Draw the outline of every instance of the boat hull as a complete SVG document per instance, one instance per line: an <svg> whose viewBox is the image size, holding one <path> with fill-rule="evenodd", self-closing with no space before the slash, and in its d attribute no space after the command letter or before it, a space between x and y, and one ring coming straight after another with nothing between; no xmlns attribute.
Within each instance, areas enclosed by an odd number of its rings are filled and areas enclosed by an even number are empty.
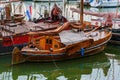
<svg viewBox="0 0 120 80"><path fill-rule="evenodd" d="M83 52L81 48L80 47L78 51L72 54L66 53L66 51L62 51L61 53L49 54L51 53L47 54L48 53L44 54L38 54L30 53L29 51L29 53L25 51L21 52L18 48L14 49L12 56L12 64L17 64L22 63L27 61L32 62L44 62L57 61L61 61L71 59L79 58L92 55L97 54L102 51L103 51L106 44L110 39L111 37L111 33L109 33L108 36L100 40L95 41L90 47L84 49L84 50Z"/></svg>
<svg viewBox="0 0 120 80"><path fill-rule="evenodd" d="M21 47L25 46L25 44L27 44L29 42L29 35L27 33L29 33L29 32L26 32L26 33L15 34L10 36L2 36L2 37L0 37L0 48L1 50L0 50L0 55L8 54L8 53L10 54L14 48L14 47L17 47L21 49ZM46 30L53 30L53 29L56 29L58 27L54 26L54 27L49 27L45 29L42 29L42 31L46 31ZM41 30L37 30L33 32L38 32L38 31L41 31ZM44 23L46 25L50 24L50 23ZM55 23L55 25L59 23ZM46 26L43 26L46 27ZM37 34L36 37L37 37ZM41 28L43 28L41 27ZM52 24L51 24L52 25ZM54 25L54 24L53 24Z"/></svg>
<svg viewBox="0 0 120 80"><path fill-rule="evenodd" d="M0 53L0 55L11 54L11 53L15 46L16 47L17 47L21 49L21 48L27 44L29 40L29 36L26 34L18 34L20 35L9 36L3 37L0 44L0 50L1 48Z"/></svg>
<svg viewBox="0 0 120 80"><path fill-rule="evenodd" d="M114 33L113 31L112 36L112 37L110 41L109 42L109 43L117 45L120 45L120 33Z"/></svg>
<svg viewBox="0 0 120 80"><path fill-rule="evenodd" d="M6 46L0 45L0 55L2 55L11 54L13 49L15 48L13 47L18 47L19 49L24 48L22 47L27 45L27 43L22 43L24 44L19 44L10 46Z"/></svg>
<svg viewBox="0 0 120 80"><path fill-rule="evenodd" d="M109 43L117 45L120 45L120 29L119 28L115 29L113 27L112 32L112 37L109 42Z"/></svg>
<svg viewBox="0 0 120 80"><path fill-rule="evenodd" d="M61 55L22 55L24 56L26 61L33 62L46 62L57 61L61 61L65 60L78 58L88 56L99 53L100 52L103 50L104 50L105 44L104 44L100 46L92 49L90 48L85 50L84 56L80 54L82 53L78 52L74 53L76 54L68 55L64 53Z"/></svg>

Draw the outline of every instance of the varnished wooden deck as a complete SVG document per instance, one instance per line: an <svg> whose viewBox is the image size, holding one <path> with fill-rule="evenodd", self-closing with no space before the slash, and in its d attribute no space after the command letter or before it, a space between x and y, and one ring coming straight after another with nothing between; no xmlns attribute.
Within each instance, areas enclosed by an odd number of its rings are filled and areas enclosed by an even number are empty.
<svg viewBox="0 0 120 80"><path fill-rule="evenodd" d="M59 24L43 23L44 22L39 23L27 22L24 23L26 24L19 24L13 27L10 27L10 26L6 24L7 25L0 25L0 31L3 36L10 36L11 35L24 33L32 31L36 31L48 29L54 28L60 26Z"/></svg>
<svg viewBox="0 0 120 80"><path fill-rule="evenodd" d="M88 34L89 33L85 33L79 34L78 32L79 37L80 36L79 39L81 37L81 42L84 40L91 39L93 39L94 42L93 45L94 46L99 44L98 41L101 43L103 43L108 40L105 40L105 38L109 40L109 39L105 37L108 35L109 38L109 34L107 33L111 33L107 31L94 31L96 32L92 32ZM35 52L43 51L45 50L40 50L36 48L30 48L27 46L23 48L22 51L26 51ZM77 38L79 38L77 37L76 40L78 40ZM72 36L68 36L70 37ZM69 32L68 31L68 33L69 33ZM76 33L75 32L75 34L76 34ZM66 36L66 35L65 34L65 36ZM81 35L82 35L83 36L81 36ZM60 37L59 36L59 38L60 38ZM62 38L63 38L63 37L62 36ZM68 39L68 38L67 37L67 39ZM71 39L72 39L73 38L71 38ZM61 41L61 43L62 43L62 42ZM47 49L47 51L48 51L48 50ZM79 40L79 41L80 41L80 40Z"/></svg>

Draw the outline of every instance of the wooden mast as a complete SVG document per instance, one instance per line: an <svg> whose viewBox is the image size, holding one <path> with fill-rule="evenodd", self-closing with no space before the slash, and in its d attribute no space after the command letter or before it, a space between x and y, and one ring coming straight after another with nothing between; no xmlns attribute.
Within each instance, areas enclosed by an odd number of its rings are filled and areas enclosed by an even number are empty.
<svg viewBox="0 0 120 80"><path fill-rule="evenodd" d="M80 3L80 23L83 24L83 9L84 7L83 2L84 4L83 0L81 0Z"/></svg>

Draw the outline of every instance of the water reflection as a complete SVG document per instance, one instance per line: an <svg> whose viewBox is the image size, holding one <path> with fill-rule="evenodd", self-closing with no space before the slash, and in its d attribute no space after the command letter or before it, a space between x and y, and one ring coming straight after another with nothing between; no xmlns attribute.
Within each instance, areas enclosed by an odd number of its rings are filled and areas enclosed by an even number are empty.
<svg viewBox="0 0 120 80"><path fill-rule="evenodd" d="M119 74L120 70L120 63L119 65L120 61L119 63L120 59L120 55L116 54L118 55L114 54L111 56L107 56L109 60L111 65L109 69L108 74L109 77L106 78L109 80L120 80L119 75L120 77L120 72ZM114 55L114 56L113 57L113 55Z"/></svg>
<svg viewBox="0 0 120 80"><path fill-rule="evenodd" d="M119 75L120 77L120 61L120 57L119 52L120 46L118 46L108 45L103 52L97 55L86 57L79 59L70 60L59 62L54 62L54 61L50 63L29 63L29 62L17 65L12 66L11 63L11 56L9 55L4 56L0 56L0 80L120 80ZM117 56L113 58L110 58L104 54L106 53L113 53Z"/></svg>
<svg viewBox="0 0 120 80"><path fill-rule="evenodd" d="M11 56L1 56L0 59L1 59L0 62L2 65L1 64L0 74L1 80L105 80L105 78L108 74L107 73L110 66L110 64L107 58L104 54L105 53L101 53L101 54L93 56L82 58L84 59L77 59L68 61L60 62L43 63L25 63L13 66L10 65Z"/></svg>

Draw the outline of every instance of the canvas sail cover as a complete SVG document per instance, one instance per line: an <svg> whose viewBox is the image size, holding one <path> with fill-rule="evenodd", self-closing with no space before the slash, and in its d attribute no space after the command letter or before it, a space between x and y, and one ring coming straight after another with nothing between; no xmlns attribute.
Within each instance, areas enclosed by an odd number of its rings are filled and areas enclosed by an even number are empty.
<svg viewBox="0 0 120 80"><path fill-rule="evenodd" d="M63 31L59 33L60 38L62 43L66 45L67 45L73 44L87 39L89 38L85 37L85 35L83 31L78 32L74 32L71 30L65 30L67 31Z"/></svg>

